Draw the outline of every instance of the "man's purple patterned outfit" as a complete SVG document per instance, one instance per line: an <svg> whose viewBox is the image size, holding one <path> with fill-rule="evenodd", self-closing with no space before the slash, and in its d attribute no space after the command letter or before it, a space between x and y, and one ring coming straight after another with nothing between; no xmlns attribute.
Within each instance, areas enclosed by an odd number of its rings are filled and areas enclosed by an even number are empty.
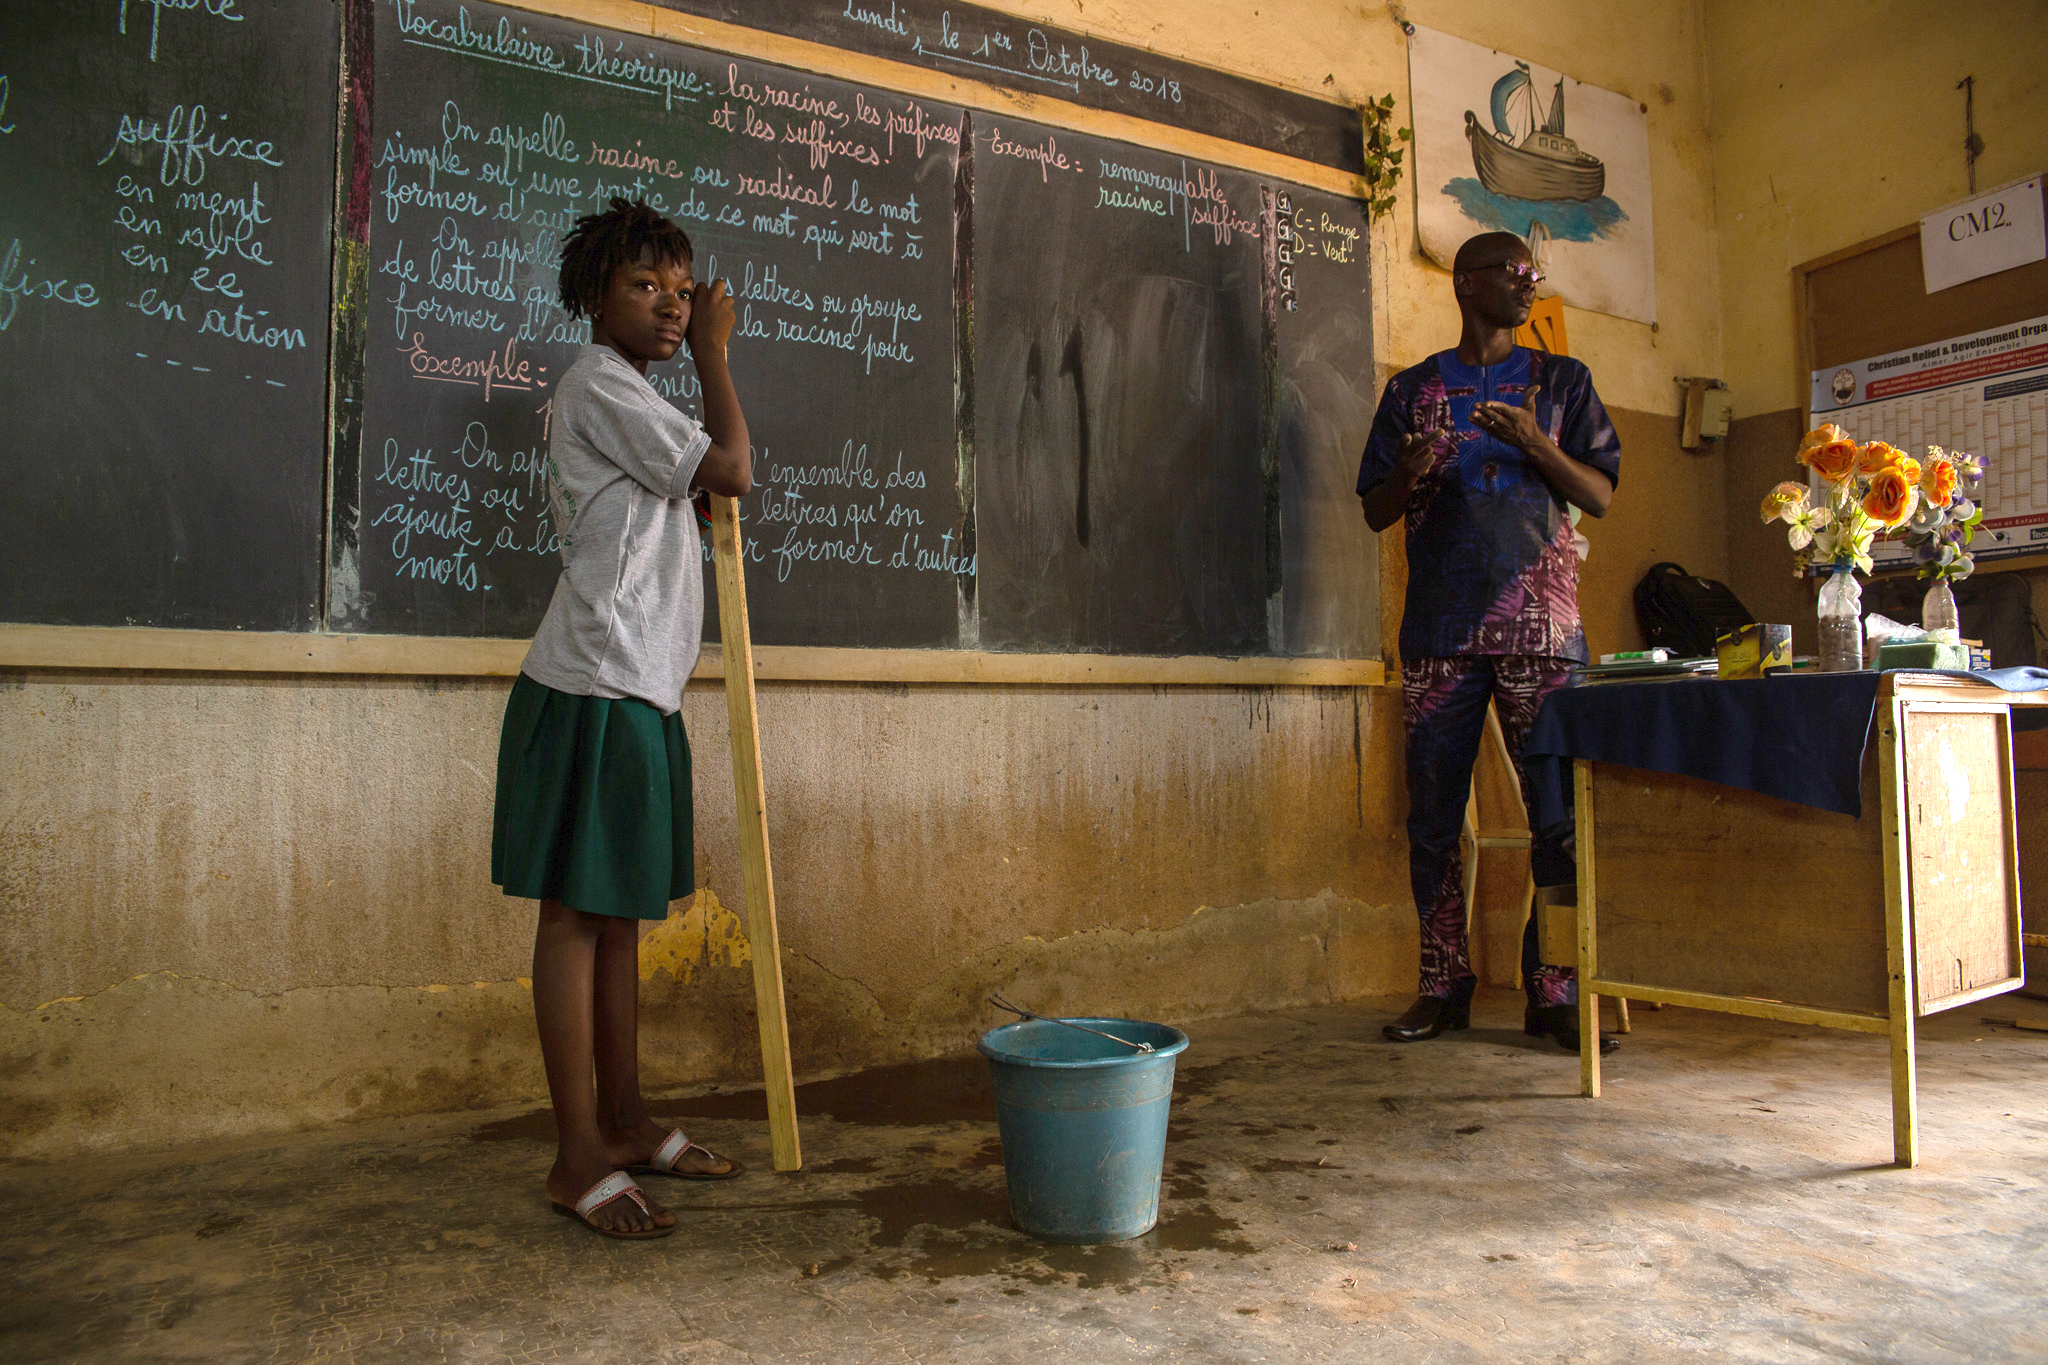
<svg viewBox="0 0 2048 1365"><path fill-rule="evenodd" d="M1422 926L1420 994L1445 997L1471 970L1459 835L1489 698L1493 701L1529 807L1534 807L1521 766L1522 741L1544 698L1568 682L1571 666L1589 661L1577 606L1578 563L1567 508L1522 452L1473 426L1473 408L1491 400L1519 406L1533 384L1537 425L1568 455L1619 481L1619 441L1582 362L1516 347L1505 361L1489 367L1464 366L1451 350L1395 375L1385 389L1362 460L1358 486L1361 496L1390 475L1401 443L1414 430L1447 429L1428 471L1415 483L1405 513L1409 581L1400 638L1407 767L1411 883ZM1532 1005L1565 1004L1576 998L1572 969L1538 964L1533 921L1524 936L1523 975ZM1570 824L1532 831L1532 871L1539 886L1573 881Z"/></svg>

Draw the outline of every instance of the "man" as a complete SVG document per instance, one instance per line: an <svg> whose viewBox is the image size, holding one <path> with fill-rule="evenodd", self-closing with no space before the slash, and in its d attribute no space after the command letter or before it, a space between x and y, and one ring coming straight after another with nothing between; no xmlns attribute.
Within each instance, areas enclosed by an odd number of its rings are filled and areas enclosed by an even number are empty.
<svg viewBox="0 0 2048 1365"><path fill-rule="evenodd" d="M1589 659L1577 607L1577 563L1568 504L1598 518L1608 510L1618 479L1619 443L1583 363L1515 346L1513 334L1529 317L1540 275L1521 238L1490 232L1467 240L1454 259L1453 282L1463 324L1459 345L1396 375L1386 387L1363 455L1358 485L1366 520L1375 532L1406 518L1408 585L1400 637L1412 888L1421 922L1420 995L1413 1007L1383 1031L1393 1041L1418 1041L1468 1026L1472 989L1459 836L1488 701L1494 702L1531 811L1521 745L1544 698L1567 682L1570 668ZM1579 1049L1574 971L1538 963L1533 918L1522 945L1528 1032ZM1569 824L1532 831L1532 871L1539 887L1574 881Z"/></svg>

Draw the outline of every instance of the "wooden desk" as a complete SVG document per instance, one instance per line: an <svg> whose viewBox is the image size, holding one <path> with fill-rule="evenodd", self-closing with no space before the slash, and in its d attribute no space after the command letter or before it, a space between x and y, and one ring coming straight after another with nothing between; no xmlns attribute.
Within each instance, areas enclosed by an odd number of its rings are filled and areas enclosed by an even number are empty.
<svg viewBox="0 0 2048 1365"><path fill-rule="evenodd" d="M2014 821L2010 707L2048 703L2048 694L2015 694L1942 674L1892 673L1881 679L1864 774L1863 816L1854 818L1696 779L1582 759L1575 762L1582 1094L1599 1096L1598 997L1609 995L1890 1036L1895 1163L1916 1165L1915 1020L2022 986L2020 892Z"/></svg>

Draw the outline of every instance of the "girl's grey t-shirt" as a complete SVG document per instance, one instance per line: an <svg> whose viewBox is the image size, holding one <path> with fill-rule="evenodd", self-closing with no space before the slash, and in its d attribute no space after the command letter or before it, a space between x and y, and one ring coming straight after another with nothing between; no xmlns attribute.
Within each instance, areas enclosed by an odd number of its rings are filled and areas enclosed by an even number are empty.
<svg viewBox="0 0 2048 1365"><path fill-rule="evenodd" d="M550 512L565 566L521 671L556 691L596 697L640 699L666 714L679 710L683 687L697 660L703 631L702 546L688 491L710 439L700 424L665 401L633 366L609 347L587 344L556 385L551 408L547 488Z"/></svg>

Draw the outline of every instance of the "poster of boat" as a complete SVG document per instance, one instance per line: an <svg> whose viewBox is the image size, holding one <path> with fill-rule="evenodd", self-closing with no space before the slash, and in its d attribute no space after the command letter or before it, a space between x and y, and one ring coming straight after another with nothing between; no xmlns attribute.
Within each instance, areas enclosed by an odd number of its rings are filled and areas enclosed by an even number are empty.
<svg viewBox="0 0 2048 1365"><path fill-rule="evenodd" d="M1409 39L1416 200L1420 245L1427 256L1448 268L1461 242L1480 232L1506 230L1531 240L1547 278L1539 292L1558 295L1571 306L1644 322L1655 321L1655 286L1647 116L1636 101L1522 59L1419 26Z"/></svg>

